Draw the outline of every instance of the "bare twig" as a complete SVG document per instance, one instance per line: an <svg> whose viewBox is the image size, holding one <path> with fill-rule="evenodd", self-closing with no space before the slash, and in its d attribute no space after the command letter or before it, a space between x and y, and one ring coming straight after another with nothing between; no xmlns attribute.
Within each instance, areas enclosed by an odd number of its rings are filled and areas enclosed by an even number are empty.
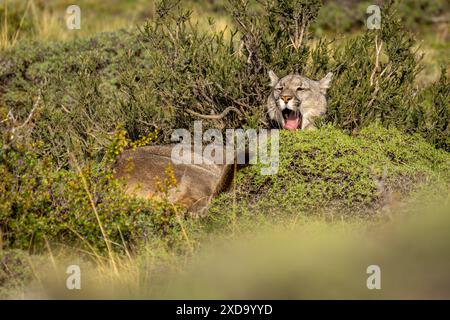
<svg viewBox="0 0 450 320"><path fill-rule="evenodd" d="M370 78L370 86L373 86L376 73L380 68L379 65L379 59L381 52L383 44L383 43L381 40L379 44L378 41L378 37L376 34L375 39L375 46L376 52L375 61L375 65ZM378 78L376 82L378 83Z"/></svg>
<svg viewBox="0 0 450 320"><path fill-rule="evenodd" d="M290 41L291 41L291 45L297 52L301 46L303 42L304 37L307 30L307 22L304 15L304 12L302 12L301 19L298 16L295 20L295 28L294 35L289 35ZM290 30L289 26L288 29Z"/></svg>
<svg viewBox="0 0 450 320"><path fill-rule="evenodd" d="M227 107L222 113L218 115L204 115L196 112L190 109L186 109L187 112L197 117L209 120L219 120L223 118L231 111L233 111L239 115L242 116L242 112L238 109L234 107Z"/></svg>
<svg viewBox="0 0 450 320"><path fill-rule="evenodd" d="M371 107L374 102L376 98L376 96L379 90L379 87L375 88L375 89L372 94L372 98L369 102L367 106L370 107Z"/></svg>
<svg viewBox="0 0 450 320"><path fill-rule="evenodd" d="M62 104L61 103L61 107L66 113L70 114L71 112Z"/></svg>
<svg viewBox="0 0 450 320"><path fill-rule="evenodd" d="M24 123L23 123L19 126L12 129L16 130L21 129L27 125L31 120L34 114L40 103L41 99L41 92L39 91L37 100L35 102L32 109L29 114L27 118Z"/></svg>

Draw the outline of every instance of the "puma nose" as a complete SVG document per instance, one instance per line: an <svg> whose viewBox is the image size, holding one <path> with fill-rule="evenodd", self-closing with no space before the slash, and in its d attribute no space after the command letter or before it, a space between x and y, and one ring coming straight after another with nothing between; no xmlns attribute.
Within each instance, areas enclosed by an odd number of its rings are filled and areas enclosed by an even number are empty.
<svg viewBox="0 0 450 320"><path fill-rule="evenodd" d="M286 103L288 103L291 98L290 96L281 96L282 100Z"/></svg>

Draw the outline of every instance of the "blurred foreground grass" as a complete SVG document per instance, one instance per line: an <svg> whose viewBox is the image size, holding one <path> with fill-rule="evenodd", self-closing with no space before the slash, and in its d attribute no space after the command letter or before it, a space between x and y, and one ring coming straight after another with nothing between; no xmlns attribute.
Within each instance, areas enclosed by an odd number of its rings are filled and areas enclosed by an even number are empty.
<svg viewBox="0 0 450 320"><path fill-rule="evenodd" d="M67 250L55 253L47 261L31 259L35 276L34 285L21 292L15 291L15 297L30 298L54 298L76 299L117 298L222 299L345 299L350 298L373 299L413 299L450 298L450 229L449 197L437 199L432 205L409 204L408 209L401 209L392 221L385 223L336 222L331 224L318 219L310 220L299 216L286 219L276 225L270 223L248 232L239 232L246 227L237 223L234 233L213 236L198 252L188 255L175 255L160 248L148 247L137 256L116 261L117 270L108 266L80 260ZM81 290L67 290L65 269L72 264L81 265ZM369 290L365 284L369 275L365 272L370 264L381 267L381 290Z"/></svg>

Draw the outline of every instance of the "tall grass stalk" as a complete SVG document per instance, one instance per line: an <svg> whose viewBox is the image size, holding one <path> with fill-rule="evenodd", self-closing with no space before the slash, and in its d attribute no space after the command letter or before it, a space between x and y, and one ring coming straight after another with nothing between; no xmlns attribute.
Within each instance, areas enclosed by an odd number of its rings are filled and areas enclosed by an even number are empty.
<svg viewBox="0 0 450 320"><path fill-rule="evenodd" d="M82 183L89 200L91 206L94 213L102 235L108 252L109 259L115 273L117 274L118 272L115 259L113 249L112 251L111 243L108 238L96 208L92 195L90 191L85 177L76 159L73 154L69 153L71 159L75 166L77 171L81 177Z"/></svg>
<svg viewBox="0 0 450 320"><path fill-rule="evenodd" d="M4 25L2 29L1 36L1 41L0 45L2 49L3 49L7 48L9 43L8 28L8 0L5 0L4 5Z"/></svg>
<svg viewBox="0 0 450 320"><path fill-rule="evenodd" d="M23 14L20 21L18 28L14 31L14 35L13 35L10 40L9 34L8 19L8 0L5 0L4 7L4 25L1 34L0 48L2 49L6 49L15 46L19 38L20 32L22 28L27 14L32 4L34 5L34 0L28 0Z"/></svg>

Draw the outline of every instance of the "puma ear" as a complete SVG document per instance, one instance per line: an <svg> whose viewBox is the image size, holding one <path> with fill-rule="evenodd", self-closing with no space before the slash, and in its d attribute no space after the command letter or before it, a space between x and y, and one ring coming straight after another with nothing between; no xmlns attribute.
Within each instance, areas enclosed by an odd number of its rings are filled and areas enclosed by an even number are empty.
<svg viewBox="0 0 450 320"><path fill-rule="evenodd" d="M319 85L321 92L325 94L328 88L330 87L332 78L333 77L333 73L329 72L326 76L319 81Z"/></svg>
<svg viewBox="0 0 450 320"><path fill-rule="evenodd" d="M270 80L270 86L273 87L279 82L279 77L271 70L270 69L268 73Z"/></svg>

